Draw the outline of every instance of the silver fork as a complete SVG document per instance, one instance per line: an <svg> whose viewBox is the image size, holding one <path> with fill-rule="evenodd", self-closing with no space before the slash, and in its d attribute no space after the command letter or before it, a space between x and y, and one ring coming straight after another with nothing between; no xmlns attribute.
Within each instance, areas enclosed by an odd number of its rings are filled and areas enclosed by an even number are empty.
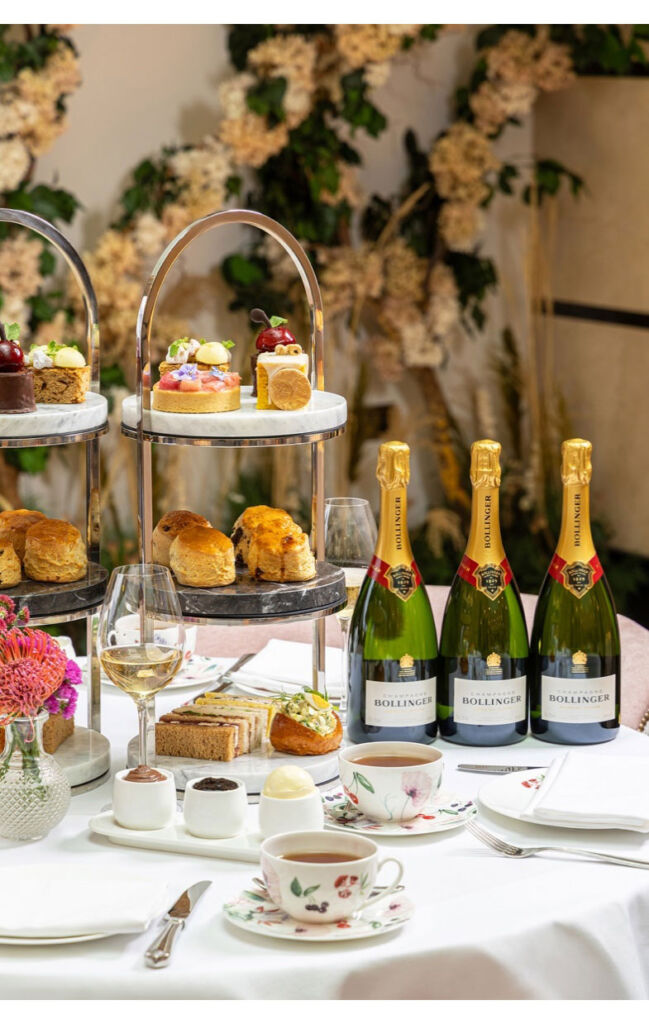
<svg viewBox="0 0 649 1024"><path fill-rule="evenodd" d="M465 828L476 838L495 851L509 857L522 859L540 853L550 851L591 858L628 867L649 868L649 861L576 848L553 845L522 847L514 845L489 832L472 819L465 821Z"/></svg>

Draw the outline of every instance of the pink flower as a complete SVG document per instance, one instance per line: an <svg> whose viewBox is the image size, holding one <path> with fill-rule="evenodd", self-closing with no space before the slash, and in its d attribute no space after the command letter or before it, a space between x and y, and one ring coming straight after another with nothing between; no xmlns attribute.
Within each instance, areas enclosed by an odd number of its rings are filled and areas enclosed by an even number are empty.
<svg viewBox="0 0 649 1024"><path fill-rule="evenodd" d="M428 801L432 792L432 780L429 775L422 771L410 771L402 773L402 790L411 801L416 808L425 805Z"/></svg>
<svg viewBox="0 0 649 1024"><path fill-rule="evenodd" d="M65 654L51 637L41 630L25 629L11 629L0 633L0 724L5 724L20 716L34 717L64 681L66 658ZM0 596L0 604L5 611L7 604Z"/></svg>

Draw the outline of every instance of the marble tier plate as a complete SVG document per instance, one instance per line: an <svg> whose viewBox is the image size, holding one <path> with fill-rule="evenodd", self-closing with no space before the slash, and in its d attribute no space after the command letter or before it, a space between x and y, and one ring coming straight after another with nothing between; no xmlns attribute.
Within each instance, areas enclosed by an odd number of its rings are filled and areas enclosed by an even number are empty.
<svg viewBox="0 0 649 1024"><path fill-rule="evenodd" d="M346 594L343 569L324 562L318 562L316 578L305 582L272 583L254 580L245 569L238 569L236 582L225 587L204 588L190 587L176 583L176 589L179 596L183 615L186 619L199 620L204 619L243 623L258 621L268 622L322 617L336 611L346 603Z"/></svg>
<svg viewBox="0 0 649 1024"><path fill-rule="evenodd" d="M77 404L37 404L36 412L23 414L9 414L0 412L0 446L11 445L12 441L23 439L33 439L35 443L40 443L50 445L66 443L72 440L89 440L97 431L102 434L107 427L108 408L106 397L89 391L85 402Z"/></svg>
<svg viewBox="0 0 649 1024"><path fill-rule="evenodd" d="M208 445L234 446L238 443L259 446L281 443L297 443L330 438L343 431L347 417L346 400L341 396L323 391L315 391L307 408L289 412L274 410L258 410L249 385L241 389L241 408L231 412L200 414L164 413L150 409L145 416L145 433L149 439L162 443L199 443L203 441ZM129 436L137 436L137 400L135 395L125 398L122 408L122 431Z"/></svg>
<svg viewBox="0 0 649 1024"><path fill-rule="evenodd" d="M105 592L108 575L107 571L102 565L90 562L85 576L80 580L68 583L43 583L25 578L20 584L7 590L9 595L19 607L28 605L31 619L45 619L74 613L98 606L101 602Z"/></svg>

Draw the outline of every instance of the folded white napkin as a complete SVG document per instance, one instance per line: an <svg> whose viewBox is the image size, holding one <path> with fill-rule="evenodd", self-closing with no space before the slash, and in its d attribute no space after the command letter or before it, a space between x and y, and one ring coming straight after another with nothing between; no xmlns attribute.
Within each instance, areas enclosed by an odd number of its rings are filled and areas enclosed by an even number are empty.
<svg viewBox="0 0 649 1024"><path fill-rule="evenodd" d="M607 756L570 751L553 760L539 789L534 792L522 815L523 819L539 823L598 828L617 828L649 833L649 757Z"/></svg>
<svg viewBox="0 0 649 1024"><path fill-rule="evenodd" d="M312 644L272 639L238 672L234 673L233 678L237 681L248 683L261 682L268 679L278 691L293 692L303 687L312 685ZM327 647L325 653L326 686L329 696L337 696L341 694L342 664L342 653L340 649Z"/></svg>
<svg viewBox="0 0 649 1024"><path fill-rule="evenodd" d="M2 893L0 900L0 935L29 938L48 938L85 935L99 933L134 933L144 931L154 919L166 911L171 902L166 884L155 879L130 871L118 871L101 866L70 866L58 863L24 865L0 870Z"/></svg>

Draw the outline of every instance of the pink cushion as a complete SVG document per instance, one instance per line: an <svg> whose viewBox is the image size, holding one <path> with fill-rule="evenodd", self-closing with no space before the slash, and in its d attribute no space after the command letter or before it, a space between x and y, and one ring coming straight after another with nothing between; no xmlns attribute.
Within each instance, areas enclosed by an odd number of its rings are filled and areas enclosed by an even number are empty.
<svg viewBox="0 0 649 1024"><path fill-rule="evenodd" d="M622 703L621 716L623 724L635 729L639 726L642 717L649 704L649 673L646 666L649 661L649 631L625 616L619 616L622 652ZM198 632L197 653L228 657L261 650L271 638L310 642L312 638L312 622L299 622L295 623L231 627L202 627ZM427 588L439 634L449 587L432 586ZM327 645L336 647L342 645L342 634L337 620L332 616L326 620ZM528 629L531 629L536 599L535 595L523 594L522 598Z"/></svg>

